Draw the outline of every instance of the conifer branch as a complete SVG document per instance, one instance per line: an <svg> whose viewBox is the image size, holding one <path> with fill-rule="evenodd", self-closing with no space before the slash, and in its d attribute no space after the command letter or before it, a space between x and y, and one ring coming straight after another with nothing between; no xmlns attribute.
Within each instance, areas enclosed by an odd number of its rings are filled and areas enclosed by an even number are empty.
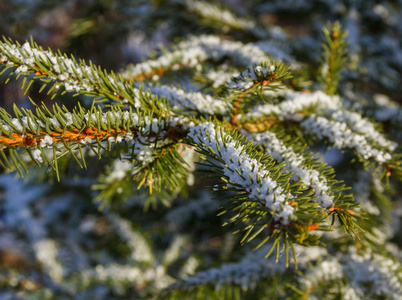
<svg viewBox="0 0 402 300"><path fill-rule="evenodd" d="M16 118L12 118L4 109L0 109L0 114L2 125L0 136L1 154L3 167L9 168L12 166L19 170L19 165L25 169L25 164L19 159L19 155L14 149L25 148L34 162L39 163L45 161L52 165L57 173L57 158L68 152L76 158L73 149L89 146L100 157L102 148L110 151L112 143L119 143L125 140L127 148L129 142L133 140L142 139L142 143L155 144L166 139L176 142L185 137L186 131L185 119L179 119L175 117L164 117L154 118L153 114L135 112L131 110L123 111L118 107L113 107L107 112L103 112L102 107L94 108L88 111L79 106L71 113L55 104L52 114L45 106L36 108L36 116L32 111L23 109L22 111L15 107ZM53 154L51 158L48 157L47 148L53 149ZM8 150L11 161L5 156L5 150ZM103 142L107 142L108 146L104 147ZM83 164L86 165L82 156Z"/></svg>
<svg viewBox="0 0 402 300"><path fill-rule="evenodd" d="M384 163L398 166L400 158L396 154L393 159L391 154L396 150L397 144L386 139L383 134L377 131L372 123L356 113L343 109L339 96L329 96L318 91L313 93L286 92L289 99L277 104L266 104L255 107L251 112L245 114L247 118L242 118L245 127L249 126L247 120L258 118L260 120L268 122L266 126L260 125L252 129L260 128L262 130L272 127L272 122L268 121L271 119L277 120L293 126L299 124L305 135L313 136L318 139L328 141L332 147L343 149L348 149L354 152L359 160L366 163L370 160L375 166L380 166Z"/></svg>
<svg viewBox="0 0 402 300"><path fill-rule="evenodd" d="M228 101L217 99L207 94L202 93L198 92L187 92L181 89L174 87L163 85L151 85L149 86L144 86L147 88L156 96L166 98L169 102L170 108L181 113L190 113L191 115L202 114L206 116L217 115L226 115L230 109L231 105Z"/></svg>
<svg viewBox="0 0 402 300"><path fill-rule="evenodd" d="M154 59L149 60L129 67L121 73L124 78L129 79L144 79L157 74L162 74L168 70L177 70L183 67L195 68L208 60L217 61L227 57L231 59L235 64L244 67L260 63L262 61L269 61L269 56L259 46L252 43L245 44L238 42L224 40L212 35L200 35L202 36L192 37L173 46L171 50Z"/></svg>
<svg viewBox="0 0 402 300"><path fill-rule="evenodd" d="M276 263L274 257L264 258L265 252L267 251L266 247L253 252L249 252L237 262L230 263L226 263L218 267L203 271L198 272L187 279L179 281L161 292L166 299L175 299L182 297L198 294L202 295L208 292L217 297L224 299L233 299L235 294L241 296L244 292L256 289L270 279L285 273L288 269L283 266L287 264L285 255L280 256L280 262ZM305 247L299 245L295 245L295 252L300 256L299 269L307 268L308 264L315 260L317 257L306 255L308 251L321 256L327 254L325 249L317 246Z"/></svg>
<svg viewBox="0 0 402 300"><path fill-rule="evenodd" d="M80 96L74 109L48 103L28 109L15 106L12 112L0 108L0 169L15 171L32 183L28 188L11 173L0 176L0 226L3 230L0 248L0 297L91 299L95 298L230 299L264 299L273 295L279 298L398 299L402 293L402 267L398 260L399 245L395 243L401 235L395 222L400 216L400 182L402 178L401 132L402 116L399 100L402 69L398 36L398 3L388 0L374 5L344 5L343 1L290 1L243 1L237 9L208 0L129 0L82 3L80 15L70 15L71 10L50 1L22 1L4 0L8 16L0 21L0 29L7 29L12 20L41 20L41 27L60 12L72 19L72 32L62 30L62 38L82 57L91 57L114 69L129 59L137 58L160 41L166 43L140 63L128 67L118 74L61 52L43 49L33 41L20 44L8 38L0 44L0 83L16 79L25 93L37 86L57 101ZM310 34L328 19L338 19L343 23L328 23L321 41ZM13 101L9 97L14 82L0 96L5 104ZM11 30L17 39L25 24L19 21ZM94 56L89 52L92 42L99 46ZM53 48L57 42L40 39ZM342 27L349 30L349 45ZM320 70L316 65L321 45ZM21 18L20 6L27 13Z"/></svg>
<svg viewBox="0 0 402 300"><path fill-rule="evenodd" d="M341 32L341 26L339 22L332 23L334 24L327 23L327 26L323 28L323 31L325 36L322 47L323 48L322 61L321 73L319 80L326 94L331 95L335 94L340 80L340 74L345 67L347 50L346 48L348 44L346 40L347 32Z"/></svg>
<svg viewBox="0 0 402 300"><path fill-rule="evenodd" d="M222 177L222 185L214 185L214 191L230 191L235 193L226 212L234 211L239 212L228 222L245 223L245 229L249 229L242 240L249 242L262 232L264 228L272 231L272 237L275 241L274 245L278 244L281 237L287 242L295 242L302 243L307 238L309 231L314 230L325 223L325 218L331 213L336 211L345 230L355 235L360 231L359 227L355 223L354 212L349 209L355 206L350 195L342 197L338 193L335 201L348 208L344 210L350 215L342 213L332 207L332 199L322 194L322 186L319 194L326 200L321 200L323 208L319 207L315 201L311 201L314 197L314 191L308 190L302 180L291 181L292 174L284 170L284 165L276 162L269 157L262 154L240 136L233 133L227 133L223 128L212 123L202 123L190 129L189 136L195 144L200 153L212 158L219 163L211 170ZM270 239L269 235L261 244L265 243ZM254 234L250 235L253 230Z"/></svg>
<svg viewBox="0 0 402 300"><path fill-rule="evenodd" d="M264 152L280 163L284 162L286 170L293 174L292 179L293 181L301 180L305 186L314 191L315 200L324 208L329 208L334 205L335 198L339 201L345 201L352 205L354 201L350 196L341 194L341 198L334 196L340 192L344 189L339 190L339 182L333 179L335 171L327 165L318 161L312 153L305 153L303 147L293 141L291 146L286 144L291 141L282 134L278 134L268 131L257 133L249 133L242 129L241 133L248 138L259 143L264 148ZM336 194L332 191L332 186L336 190Z"/></svg>
<svg viewBox="0 0 402 300"><path fill-rule="evenodd" d="M140 107L141 91L135 87L132 83L127 82L113 72L109 73L99 67L95 66L91 63L87 64L83 61L78 62L72 55L70 59L66 54L54 53L50 50L45 51L34 42L30 43L26 42L22 46L9 40L4 39L4 42L0 42L0 65L2 65L0 72L2 73L11 68L12 72L8 75L8 79L16 72L17 78L22 75L28 77L30 74L29 82L26 87L25 91L26 93L34 80L39 79L42 81L42 90L46 87L51 85L48 94L54 91L53 98L63 91L87 95L99 100L105 100L123 102L127 102L131 104L135 107Z"/></svg>
<svg viewBox="0 0 402 300"><path fill-rule="evenodd" d="M186 6L190 13L195 13L201 17L200 23L205 24L224 31L228 31L231 29L237 31L243 32L246 34L251 34L258 38L267 38L270 34L263 28L258 26L254 21L243 18L236 15L231 11L226 8L222 5L217 4L213 3L208 3L203 1L191 0L186 0L182 2Z"/></svg>
<svg viewBox="0 0 402 300"><path fill-rule="evenodd" d="M271 65L267 62L264 62L257 66L248 69L238 76L233 78L233 79L228 85L229 89L230 89L234 96L230 97L237 97L234 102L233 107L232 117L230 123L234 126L237 122L237 118L239 111L240 104L243 98L249 93L255 90L260 87L261 91L269 86L269 90L274 90L279 87L274 84L281 82L283 80L291 77L286 67L284 67L282 63L273 61Z"/></svg>
<svg viewBox="0 0 402 300"><path fill-rule="evenodd" d="M307 274L299 279L299 283L300 287L299 292L303 299L307 299L315 295L320 295L322 286L326 287L326 291L331 290L334 296L346 293L350 293L356 297L384 297L388 299L394 299L393 295L401 294L402 290L401 284L402 276L400 263L394 261L382 255L370 252L366 250L361 253L354 247L349 247L349 254L342 256L338 259L328 257L316 266ZM346 278L345 284L339 285L339 279Z"/></svg>

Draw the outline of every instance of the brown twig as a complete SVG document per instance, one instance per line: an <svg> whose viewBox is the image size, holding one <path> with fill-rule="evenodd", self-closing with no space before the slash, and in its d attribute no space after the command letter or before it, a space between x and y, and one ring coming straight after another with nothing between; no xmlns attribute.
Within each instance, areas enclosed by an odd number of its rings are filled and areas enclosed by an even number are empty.
<svg viewBox="0 0 402 300"><path fill-rule="evenodd" d="M238 116L239 108L241 101L248 92L256 87L260 85L263 86L265 86L270 83L274 83L275 81L264 80L255 83L249 88L242 92L236 100L233 106L233 112L232 117L230 121L231 124L234 125L238 122ZM277 74L273 74L272 77L275 77L276 75Z"/></svg>

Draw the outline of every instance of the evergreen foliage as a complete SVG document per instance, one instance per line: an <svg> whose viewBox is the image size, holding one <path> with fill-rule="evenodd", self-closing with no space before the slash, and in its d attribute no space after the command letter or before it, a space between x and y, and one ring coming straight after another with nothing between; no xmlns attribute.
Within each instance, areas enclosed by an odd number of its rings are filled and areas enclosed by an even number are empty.
<svg viewBox="0 0 402 300"><path fill-rule="evenodd" d="M325 1L251 1L240 10L227 4L198 0L154 1L136 3L107 1L87 5L85 13L72 24L67 50L78 52L74 55L44 48L32 39L22 42L6 37L0 43L0 74L5 86L19 84L29 101L25 108L14 104L12 112L0 107L0 165L4 173L0 178L4 191L5 220L0 223L9 233L13 251L0 247L0 296L42 299L317 299L402 299L402 281L400 217L402 171L400 150L402 115L399 103L389 98L400 92L402 69L395 54L394 61L368 55L356 31L369 29L373 12L383 19L382 35L393 30L401 34L402 27L383 17L397 18L401 3L387 2L385 6L362 1L350 8L347 1L336 1L330 5ZM136 28L151 38L162 32L168 35L170 42L141 61L113 72L79 57L79 43L89 40L102 28L109 28L110 41L129 36ZM337 16L342 22L325 23L320 34L306 39L275 25L263 24L264 17L302 14L313 10L328 5L320 24ZM56 1L47 7L45 3L33 4L32 14L63 5ZM57 103L27 97L34 88ZM28 181L27 185L5 173L17 173ZM381 33L367 31L364 36L378 37ZM120 13L124 16L119 22L110 17ZM380 69L391 72L371 74ZM108 22L98 22L103 15ZM16 259L6 259L15 252ZM356 13L362 17L357 25Z"/></svg>

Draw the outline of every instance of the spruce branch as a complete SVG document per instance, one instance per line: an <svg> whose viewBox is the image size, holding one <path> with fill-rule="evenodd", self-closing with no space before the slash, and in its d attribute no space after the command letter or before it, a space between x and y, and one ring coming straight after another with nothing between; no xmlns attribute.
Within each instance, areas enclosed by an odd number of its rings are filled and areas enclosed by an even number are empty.
<svg viewBox="0 0 402 300"><path fill-rule="evenodd" d="M173 143L169 143L162 146L158 145L151 153L145 154L146 158L144 160L144 154L147 150L144 151L144 146L140 145L140 150L135 149L133 153L139 153L134 155L134 180L139 182L138 189L143 185L147 185L151 195L153 190L159 191L164 190L169 190L178 191L185 184L188 173L188 166L181 156L178 150L179 150L180 146Z"/></svg>
<svg viewBox="0 0 402 300"><path fill-rule="evenodd" d="M161 75L168 70L178 70L184 67L196 68L209 60L216 62L228 57L234 63L242 67L247 67L251 65L258 64L262 61L269 61L269 53L265 53L261 46L251 43L246 44L222 39L216 36L210 35L202 35L200 36L194 36L186 40L174 45L167 51L161 55L153 59L148 60L138 64L129 66L127 69L121 72L122 76L128 80L141 80L157 74Z"/></svg>
<svg viewBox="0 0 402 300"><path fill-rule="evenodd" d="M3 167L9 169L13 167L18 170L21 175L20 167L26 170L25 165L16 151L20 149L25 149L31 157L32 161L39 164L45 161L54 168L58 177L57 158L69 152L81 166L85 165L85 159L81 154L82 165L74 153L77 148L81 151L82 147L89 146L100 158L102 150L111 150L111 144L125 141L125 146L128 152L129 143L133 140L146 139L144 143L157 145L159 141L169 139L176 142L185 137L186 131L185 119L164 116L154 117L153 113L148 113L133 112L132 109L124 111L118 106L112 106L109 111L103 112L102 107L94 108L88 111L79 106L70 113L65 107L61 108L55 104L51 113L43 104L42 108L36 107L36 114L29 110L15 108L16 118L12 118L4 109L0 109L0 115L2 127L0 128L1 162ZM6 157L5 151L8 151L11 161ZM47 149L52 149L53 153L49 156Z"/></svg>
<svg viewBox="0 0 402 300"><path fill-rule="evenodd" d="M357 236L363 230L357 225L356 212L358 206L355 202L352 194L348 192L349 188L345 186L342 182L334 179L335 175L335 171L329 166L319 161L315 157L313 153L306 153L304 147L299 143L292 141L281 132L276 133L268 131L257 133L250 133L243 129L240 131L244 136L260 144L265 154L271 155L273 159L280 163L285 163L285 170L293 175L290 181L295 182L300 180L306 188L313 191L312 200L317 202L322 207L328 209L328 211L337 217L346 232L353 236Z"/></svg>
<svg viewBox="0 0 402 300"><path fill-rule="evenodd" d="M119 204L117 200L122 197L131 199L134 197L138 198L138 202L146 211L151 206L157 208L157 202L161 202L164 206L170 206L172 202L182 189L186 183L190 182L191 178L193 151L192 147L166 139L152 144L147 144L143 137L139 137L135 142L130 150L131 154L124 154L114 162L112 168L109 168L105 174L101 174L96 183L91 186L93 190L100 191L95 201L102 201L103 207ZM148 192L140 191L141 186L148 187Z"/></svg>
<svg viewBox="0 0 402 300"><path fill-rule="evenodd" d="M66 54L59 53L54 53L50 50L44 50L33 41L24 43L22 46L18 43L4 38L4 42L0 42L0 74L10 69L12 70L8 76L7 82L15 72L17 78L22 75L25 76L23 83L25 94L35 80L39 79L42 83L41 91L48 86L51 86L47 94L53 93L52 98L57 96L59 93L72 92L76 95L81 94L93 97L99 101L124 102L129 103L135 107L150 107L150 105L142 105L140 98L145 94L140 90L131 82L127 82L118 75L112 72L108 72L100 67L94 66L91 62L88 64L84 61L77 62L72 55L70 59Z"/></svg>
<svg viewBox="0 0 402 300"><path fill-rule="evenodd" d="M275 241L269 255L275 247L278 252L280 239L283 238L285 245L295 242L302 243L308 236L309 230L314 230L325 223L325 219L332 211L321 207L314 200L313 192L306 189L301 180L290 182L292 174L284 170L284 165L277 163L269 157L256 150L252 142L246 143L243 137L233 132L227 133L222 126L207 122L191 127L189 136L200 153L217 161L212 171L222 177L222 185L214 186L215 191L228 191L236 193L231 199L226 212L236 212L235 216L231 218L229 222L238 223L244 223L246 232L243 238L243 242L250 242L265 229L272 231L271 236ZM348 218L349 223L344 226L352 232L360 230L355 224L353 218ZM260 245L264 244L270 239L269 235ZM205 166L210 166L207 162Z"/></svg>
<svg viewBox="0 0 402 300"><path fill-rule="evenodd" d="M94 201L102 201L102 204L101 208L112 205L117 203L116 199L120 197L124 197L125 199L129 199L136 194L136 190L132 183L133 175L132 168L133 170L133 164L128 161L117 158L112 165L107 167L105 172L100 175L95 183L91 187L92 190L99 191L99 194L95 197ZM142 199L141 195L136 195L140 203Z"/></svg>
<svg viewBox="0 0 402 300"><path fill-rule="evenodd" d="M325 286L325 296L329 295L327 290L331 290L335 297L347 293L354 295L359 298L370 297L384 297L388 299L398 299L394 295L399 295L402 291L402 269L400 263L389 258L381 254L373 253L369 250L360 251L355 247L350 247L348 253L335 258L328 257L319 263L306 274L299 278L299 294L303 299L307 299L315 295L319 296L322 292L322 287ZM342 278L346 279L341 281L344 284L339 284Z"/></svg>
<svg viewBox="0 0 402 300"><path fill-rule="evenodd" d="M299 124L310 134L316 135L319 138L326 138L334 147L342 149L344 148L348 148L354 151L362 162L367 162L369 159L378 164L381 164L387 162L391 162L392 158L391 153L396 149L396 144L386 141L386 144L382 144L376 140L372 141L372 136L366 135L356 131L352 128L348 128L347 123L336 119L332 120L328 120L327 118L313 114Z"/></svg>
<svg viewBox="0 0 402 300"><path fill-rule="evenodd" d="M0 297L56 298L215 299L315 298L354 299L366 298L399 299L402 292L402 266L398 261L401 235L396 222L400 216L400 182L402 178L401 132L402 116L399 101L402 68L400 50L397 1L376 2L374 6L360 0L346 7L344 1L243 1L239 7L231 7L213 0L142 0L100 1L81 5L79 15L69 6L49 5L48 1L22 1L4 0L7 16L0 20L0 29L8 30L11 20L34 20L28 16L40 16L41 30L62 11L63 20L72 19L71 31L62 30L62 39L85 46L76 52L115 68L129 59L137 58L158 42L168 42L140 63L116 73L57 51L43 49L32 41L20 44L9 39L0 42L0 79L16 79L26 93L36 83L58 102L78 95L75 109L49 104L26 109L16 104L13 111L0 110L0 168L19 172L28 186L11 174L0 175L0 226L3 230L0 246ZM328 23L321 41L311 33L329 19L340 19L343 23ZM0 95L5 104L9 103L11 83ZM16 37L25 25L19 21L11 30ZM321 52L319 75L314 65ZM349 30L349 45L342 27ZM44 44L55 45L53 40L41 40Z"/></svg>
<svg viewBox="0 0 402 300"><path fill-rule="evenodd" d="M228 84L231 94L230 98L235 98L231 120L231 124L235 125L237 122L240 104L245 96L261 87L261 91L266 90L274 90L278 88L276 84L281 82L283 80L291 77L288 70L282 63L273 61L272 64L265 62L248 69L243 72L238 76L233 78L231 82Z"/></svg>
<svg viewBox="0 0 402 300"><path fill-rule="evenodd" d="M392 166L396 166L395 175L399 174L397 170L401 160L396 152L397 144L389 140L380 132L375 127L373 123L354 112L344 109L339 96L329 96L319 91L312 93L308 93L285 91L285 95L288 100L283 101L278 104L265 104L254 107L251 111L242 116L243 127L250 128L250 126L252 131L267 130L276 124L289 125L293 128L298 124L304 135L316 138L315 139L327 141L331 146L340 149L347 149L354 152L359 160L366 165L371 164L381 168L383 164ZM260 124L252 126L257 120Z"/></svg>
<svg viewBox="0 0 402 300"><path fill-rule="evenodd" d="M315 201L319 202L322 207L327 208L331 207L334 203L335 195L331 188L335 189L337 194L348 189L339 187L340 182L333 179L335 172L332 168L316 159L313 153L308 153L304 152L305 148L300 143L290 142L290 138L285 136L284 133L276 133L268 131L257 133L249 133L242 129L241 133L248 138L259 143L263 148L265 153L271 156L280 163L284 162L286 170L293 174L292 179L294 181L301 180L306 186L314 191ZM353 200L350 196L342 195L342 198L353 205Z"/></svg>
<svg viewBox="0 0 402 300"><path fill-rule="evenodd" d="M176 299L180 297L199 295L199 299L205 299L201 297L207 293L212 294L215 298L224 299L233 299L235 294L240 296L247 291L251 291L263 286L277 276L285 274L289 269L285 268L286 258L283 254L277 264L274 257L264 258L267 248L267 246L256 251L249 252L237 262L225 263L218 267L212 268L208 270L198 272L188 278L180 280L162 291L161 296L165 299ZM303 269L307 268L310 263L319 257L328 254L324 248L318 246L306 247L295 244L295 251L298 255L300 259L298 268ZM309 252L315 255L308 255Z"/></svg>
<svg viewBox="0 0 402 300"><path fill-rule="evenodd" d="M251 34L258 38L267 38L270 34L263 28L258 26L253 20L249 20L245 18L237 16L230 10L220 4L210 3L204 1L190 0L183 1L183 3L189 11L191 13L197 14L200 18L200 23L203 25L207 25L224 31L225 32L232 30L240 32L244 32L246 34Z"/></svg>
<svg viewBox="0 0 402 300"><path fill-rule="evenodd" d="M341 98L338 95L330 96L320 91L310 92L300 92L288 90L285 90L277 96L281 98L281 100L278 99L279 104L268 103L257 105L252 108L251 111L244 113L244 119L255 119L273 116L282 121L289 121L300 122L307 115L313 113L311 112L321 113L327 109L338 109L342 108Z"/></svg>
<svg viewBox="0 0 402 300"><path fill-rule="evenodd" d="M323 28L324 36L324 40L322 46L323 47L321 73L319 79L320 84L321 83L322 87L326 94L331 95L335 94L340 80L340 75L345 67L348 41L346 41L347 31L342 32L341 26L339 22L332 23L327 23L327 26Z"/></svg>
<svg viewBox="0 0 402 300"><path fill-rule="evenodd" d="M214 115L227 115L228 111L230 111L231 106L229 102L215 98L207 94L199 92L187 92L184 90L176 87L163 85L146 85L145 87L149 89L154 95L168 100L170 108L178 113L196 115L201 114L206 117Z"/></svg>

